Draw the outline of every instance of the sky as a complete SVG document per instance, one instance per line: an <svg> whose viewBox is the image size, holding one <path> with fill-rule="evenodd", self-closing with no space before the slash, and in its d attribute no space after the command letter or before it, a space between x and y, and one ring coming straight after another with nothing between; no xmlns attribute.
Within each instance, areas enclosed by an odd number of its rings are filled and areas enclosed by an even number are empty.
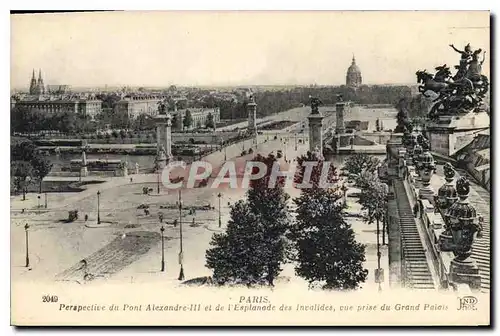
<svg viewBox="0 0 500 336"><path fill-rule="evenodd" d="M426 69L430 71L438 65L446 64L452 67L458 63L460 56L448 46L452 43L460 49L466 44L488 51L482 72L489 76L490 36L490 18L488 12L336 12L332 11L314 12L135 12L78 13L11 15L11 88L24 88L28 87L33 69L41 69L45 84L61 85L66 84L79 87L112 86L137 86L258 85L337 85L345 83L346 71L354 54L365 84L402 84L415 83L415 71Z"/></svg>

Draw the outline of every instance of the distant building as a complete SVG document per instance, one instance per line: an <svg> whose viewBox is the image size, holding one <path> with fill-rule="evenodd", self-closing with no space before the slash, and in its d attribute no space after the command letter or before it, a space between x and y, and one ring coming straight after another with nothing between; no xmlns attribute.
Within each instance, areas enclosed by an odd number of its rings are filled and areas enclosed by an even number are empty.
<svg viewBox="0 0 500 336"><path fill-rule="evenodd" d="M46 88L47 93L50 94L66 94L70 92L71 91L71 87L68 85L47 85Z"/></svg>
<svg viewBox="0 0 500 336"><path fill-rule="evenodd" d="M361 72L355 61L354 55L352 59L352 63L349 67L347 71L346 80L346 84L348 87L352 87L354 88L358 87L362 85L362 77Z"/></svg>
<svg viewBox="0 0 500 336"><path fill-rule="evenodd" d="M183 128L183 120L188 110L190 112L192 119L192 123L190 129L199 128L205 127L208 119L208 115L212 113L213 120L215 124L220 123L220 110L217 106L216 108L190 108L178 110L170 112L172 116L177 122L173 125L173 128L178 130Z"/></svg>
<svg viewBox="0 0 500 336"><path fill-rule="evenodd" d="M46 93L44 82L41 73L41 69L39 69L38 81L37 79L36 81L35 75L35 71L33 68L32 76L30 84L30 88L29 91L30 95L41 95Z"/></svg>
<svg viewBox="0 0 500 336"><path fill-rule="evenodd" d="M152 116L157 115L158 111L158 104L162 99L159 97L146 95L142 96L132 96L128 95L116 103L115 108L116 113L127 115L129 119L134 119L141 114L146 114Z"/></svg>
<svg viewBox="0 0 500 336"><path fill-rule="evenodd" d="M89 97L55 96L42 96L38 95L36 96L28 96L23 99L16 102L14 106L26 107L31 110L35 110L41 113L50 114L68 112L82 115L83 116L89 116L93 118L99 113L101 112L102 105L102 101L91 96Z"/></svg>

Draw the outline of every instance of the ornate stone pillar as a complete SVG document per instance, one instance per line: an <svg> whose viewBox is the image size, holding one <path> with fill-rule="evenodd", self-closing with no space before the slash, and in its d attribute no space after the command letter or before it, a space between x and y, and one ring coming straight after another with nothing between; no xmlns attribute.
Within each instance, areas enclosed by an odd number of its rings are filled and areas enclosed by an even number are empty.
<svg viewBox="0 0 500 336"><path fill-rule="evenodd" d="M319 111L318 107L319 101L314 100L317 98L311 98L311 113L308 117L309 123L309 152L316 152L323 153L323 140L322 123L323 117Z"/></svg>
<svg viewBox="0 0 500 336"><path fill-rule="evenodd" d="M252 94L249 98L249 102L247 104L248 121L248 125L247 129L249 134L256 134L257 129L256 122L256 113L257 105Z"/></svg>
<svg viewBox="0 0 500 336"><path fill-rule="evenodd" d="M402 148L398 151L398 175L400 178L404 178L404 172L406 168L406 158L405 160L406 154L406 149Z"/></svg>
<svg viewBox="0 0 500 336"><path fill-rule="evenodd" d="M86 154L86 150L88 150L89 146L88 146L86 141L83 141L82 144L82 157L81 162L80 175L81 177L85 177L88 176L88 171Z"/></svg>
<svg viewBox="0 0 500 336"><path fill-rule="evenodd" d="M457 181L456 188L459 199L448 209L447 214L452 235L453 241L453 252L455 256L450 265L450 278L451 282L468 284L473 289L480 289L480 278L478 266L475 261L470 257L472 253L472 244L477 233L481 231L477 215L476 210L467 200L470 190L470 185L466 177L460 177Z"/></svg>
<svg viewBox="0 0 500 336"><path fill-rule="evenodd" d="M422 157L423 151L422 147L418 144L414 147L413 151L412 160L414 164L416 172L419 173L422 168Z"/></svg>
<svg viewBox="0 0 500 336"><path fill-rule="evenodd" d="M451 227L449 217L447 211L449 207L455 203L458 199L458 195L455 186L453 182L454 181L455 171L450 163L446 163L444 166L444 171L446 183L438 190L437 202L436 206L438 206L443 216L445 228L444 227L445 231L440 234L439 239L439 247L441 251L453 251L453 240L451 232Z"/></svg>
<svg viewBox="0 0 500 336"><path fill-rule="evenodd" d="M419 174L422 183L422 187L420 188L418 193L419 199L426 199L434 205L434 197L435 193L430 183L432 176L436 169L433 157L429 151L425 151L421 156L421 168Z"/></svg>
<svg viewBox="0 0 500 336"><path fill-rule="evenodd" d="M155 118L157 134L157 152L156 161L156 169L159 170L163 169L166 165L172 158L171 145L171 119L170 115L162 114L158 114L156 118Z"/></svg>

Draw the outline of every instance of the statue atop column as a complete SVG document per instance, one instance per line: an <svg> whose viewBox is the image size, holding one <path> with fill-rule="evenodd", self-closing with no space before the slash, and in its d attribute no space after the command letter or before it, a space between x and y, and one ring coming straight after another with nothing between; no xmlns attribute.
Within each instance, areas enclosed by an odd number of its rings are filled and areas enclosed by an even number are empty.
<svg viewBox="0 0 500 336"><path fill-rule="evenodd" d="M320 114L319 111L319 106L324 104L322 102L318 97L309 96L311 108L311 114Z"/></svg>
<svg viewBox="0 0 500 336"><path fill-rule="evenodd" d="M483 51L481 48L473 51L472 47L468 44L461 50L457 49L453 44L449 44L451 48L461 55L458 65L454 67L457 71L453 77L449 67L445 64L434 69L438 72L434 74L429 73L425 70L416 72L417 81L420 85L419 90L425 97L429 97L426 92L431 91L438 95L429 113L429 118L434 119L441 115L457 115L473 111L479 111L483 100L489 89L489 82L487 76L482 74L482 65L485 59L485 51L482 60L479 60L479 56Z"/></svg>
<svg viewBox="0 0 500 336"><path fill-rule="evenodd" d="M167 103L163 100L158 102L158 113L161 115L165 115L167 111Z"/></svg>

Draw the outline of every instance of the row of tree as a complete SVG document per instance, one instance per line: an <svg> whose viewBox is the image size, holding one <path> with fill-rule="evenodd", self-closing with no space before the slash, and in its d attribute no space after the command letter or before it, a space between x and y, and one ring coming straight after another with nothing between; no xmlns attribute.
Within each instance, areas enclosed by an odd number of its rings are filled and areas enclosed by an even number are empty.
<svg viewBox="0 0 500 336"><path fill-rule="evenodd" d="M273 285L285 263L294 263L296 274L307 280L311 286L320 285L325 289L355 289L366 280L368 271L362 267L365 257L365 246L356 242L354 233L349 223L345 219L345 204L342 200L342 194L335 168L330 168L327 181L337 186L333 188L320 188L320 179L324 161L311 152L298 159L298 167L294 182L299 183L303 181L305 173L302 161L313 161L317 163L312 172L310 180L311 188L301 190L301 196L294 200L297 216L293 221L287 206L290 197L284 190L285 178L278 179L274 188L268 188L270 173L259 179L252 181L245 200L240 200L232 206L226 232L214 234L211 243L211 248L206 251L206 266L213 270L213 278L218 284ZM272 155L265 157L258 155L253 159L264 163L270 171L277 158Z"/></svg>
<svg viewBox="0 0 500 336"><path fill-rule="evenodd" d="M396 104L401 97L411 100L411 88L408 86L362 86L356 89L345 86L332 86L330 87L300 87L278 91L272 90L258 91L253 95L258 106L257 113L258 117L264 117L304 105L308 105L310 96L318 97L324 104L331 105L336 103L337 99L337 94L341 94L345 100L352 101L359 104L388 104L392 105ZM244 96L243 98L231 101L212 99L207 102L207 107L220 107L221 119L235 119L246 118L247 114L246 103Z"/></svg>
<svg viewBox="0 0 500 336"><path fill-rule="evenodd" d="M71 135L95 133L98 129L104 129L108 124L113 128L124 129L128 129L136 131L153 130L155 126L155 122L152 116L145 114L140 114L137 118L133 119L129 118L126 114L118 113L115 109L103 108L102 112L96 115L95 120L91 120L91 116L86 116L68 111L48 114L36 109L32 109L25 106L15 106L11 112L11 132L24 133L35 133L41 131L56 130L62 133ZM184 115L182 123L184 128L191 128L193 124L193 118L189 109ZM213 114L209 112L205 125L194 125L199 128L204 126L211 129L215 127L215 123ZM171 124L176 125L176 116L175 114Z"/></svg>

